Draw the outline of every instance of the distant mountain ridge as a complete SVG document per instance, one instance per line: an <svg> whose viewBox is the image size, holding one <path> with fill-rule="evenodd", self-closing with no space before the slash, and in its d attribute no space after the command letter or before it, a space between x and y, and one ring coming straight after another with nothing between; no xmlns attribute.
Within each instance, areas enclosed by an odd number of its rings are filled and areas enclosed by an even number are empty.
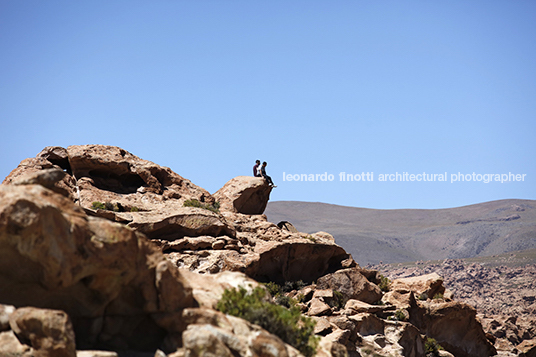
<svg viewBox="0 0 536 357"><path fill-rule="evenodd" d="M300 231L308 233L319 231L326 231L334 236L337 243L350 253L360 265L390 263L451 258L453 259L495 255L508 252L536 248L536 200L506 199L447 209L402 209L382 210L342 206L313 202L285 201L269 202L265 213L271 222L289 221Z"/></svg>

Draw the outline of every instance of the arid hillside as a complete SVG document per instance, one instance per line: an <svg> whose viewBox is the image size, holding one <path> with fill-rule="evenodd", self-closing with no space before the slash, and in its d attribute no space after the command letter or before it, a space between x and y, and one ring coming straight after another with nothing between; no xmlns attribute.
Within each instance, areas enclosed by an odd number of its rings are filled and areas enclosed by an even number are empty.
<svg viewBox="0 0 536 357"><path fill-rule="evenodd" d="M531 317L516 319L511 316L493 316L481 321L474 306L488 305L489 290L485 287L461 303L444 284L447 280L434 271L417 277L420 270L400 272L411 276L395 279L384 263L385 273L361 266L326 232L300 232L291 224L274 224L264 214L272 188L263 178L244 176L232 178L213 194L169 169L140 158L119 147L99 145L45 147L37 156L23 160L0 185L0 356L41 357L354 357L377 356L408 357L440 356L444 357L535 356L536 337ZM458 261L449 261L448 269L453 271L454 285L461 298L476 291L475 283L488 276L504 282L504 293L494 306L503 313L503 305L523 307L511 313L530 315L534 313L534 270L505 270L501 267L489 272L476 265L465 274ZM532 205L517 201L494 213L464 216L460 226L517 222L525 222ZM517 295L507 295L512 283L522 288ZM379 216L379 221L391 222L390 217ZM405 219L394 217L392 227ZM423 218L421 227L432 220Z"/></svg>
<svg viewBox="0 0 536 357"><path fill-rule="evenodd" d="M360 265L442 259L454 259L497 255L502 253L536 248L536 201L512 199L495 201L448 209L405 209L383 210L349 207L320 203L286 201L270 202L265 212L271 222L289 221L300 231L305 232L328 231L335 237L337 243L346 249Z"/></svg>

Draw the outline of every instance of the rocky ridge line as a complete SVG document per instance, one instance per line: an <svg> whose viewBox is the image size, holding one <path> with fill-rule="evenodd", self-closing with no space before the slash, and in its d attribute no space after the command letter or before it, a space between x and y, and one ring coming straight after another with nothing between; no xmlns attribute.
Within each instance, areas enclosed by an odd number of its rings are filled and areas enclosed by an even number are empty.
<svg viewBox="0 0 536 357"><path fill-rule="evenodd" d="M439 353L444 356L488 356L497 351L484 332L472 306L448 298L420 300L416 297L444 290L442 278L436 274L396 281L388 293L379 289L382 280L378 271L361 268L326 232L307 234L298 232L288 223L277 225L268 221L262 213L269 198L270 187L260 178L236 177L213 195L166 168L136 157L121 148L98 145L47 147L34 158L24 160L0 185L0 302L0 354L79 357L130 355L182 357L187 356L302 356L297 350L261 328L246 321L214 310L225 288L243 286L250 289L266 281L279 283L303 281L306 286L286 293L290 297L298 297L302 313L316 320L315 333L321 338L317 356L424 356L426 338L433 337L447 350ZM201 208L215 207L220 204L220 211ZM108 350L99 352L81 351L92 349ZM184 206L196 201L199 207Z"/></svg>

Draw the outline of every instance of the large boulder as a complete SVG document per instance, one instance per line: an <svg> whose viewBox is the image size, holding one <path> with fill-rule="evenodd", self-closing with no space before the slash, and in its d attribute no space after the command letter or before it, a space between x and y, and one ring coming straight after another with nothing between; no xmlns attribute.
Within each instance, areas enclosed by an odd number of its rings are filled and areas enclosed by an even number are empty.
<svg viewBox="0 0 536 357"><path fill-rule="evenodd" d="M140 189L153 192L161 195L166 191L176 198L184 196L190 196L187 198L196 198L201 201L212 201L212 198L208 192L180 176L166 167L162 167L152 162L140 158L119 147L100 145L83 145L79 146L68 146L67 152L70 168L76 179L88 178L93 181L94 186L102 190L126 194L136 192Z"/></svg>
<svg viewBox="0 0 536 357"><path fill-rule="evenodd" d="M267 206L272 188L263 178L244 176L239 176L230 180L219 190L212 196L219 202L222 210L252 215L262 214Z"/></svg>
<svg viewBox="0 0 536 357"><path fill-rule="evenodd" d="M126 347L145 348L159 346L168 328L158 317L163 314L176 312L194 304L191 290L183 280L180 274L153 244L142 235L120 224L88 216L70 200L39 185L0 185L0 287L0 303L9 304L19 307L28 306L61 310L68 313L73 323L79 348L98 347Z"/></svg>
<svg viewBox="0 0 536 357"><path fill-rule="evenodd" d="M423 357L425 354L425 348L423 339L419 331L411 324L404 322L384 320L370 313L361 313L347 317L346 321L342 322L342 327L349 328L352 335L358 336L355 338L355 344L364 355L392 356ZM337 323L341 325L341 321Z"/></svg>
<svg viewBox="0 0 536 357"><path fill-rule="evenodd" d="M37 351L37 355L60 357L76 357L75 337L72 325L69 316L63 311L25 307L16 310L10 317L10 324L13 331L19 338L20 340L27 341L32 348Z"/></svg>
<svg viewBox="0 0 536 357"><path fill-rule="evenodd" d="M217 303L220 299L225 289L235 288L237 289L241 287L251 290L259 285L259 283L243 274L244 273L226 271L214 274L198 274L185 269L180 269L182 275L192 289L193 296L199 306L208 308L215 309Z"/></svg>
<svg viewBox="0 0 536 357"><path fill-rule="evenodd" d="M476 317L476 310L472 307L464 303L456 302L450 302L418 301L411 299L410 317L409 322L416 326L422 333L437 340L438 343L448 351L458 357L485 357L495 355L497 352L495 348L487 338L484 332L481 324Z"/></svg>
<svg viewBox="0 0 536 357"><path fill-rule="evenodd" d="M70 173L70 167L67 158L67 153L66 149L59 147L47 147L36 156L37 157L24 159L4 180L1 184L39 184L50 189L66 196L74 200L76 197L76 180L69 174L63 174L60 179L51 180L51 177L58 177L58 171L63 172Z"/></svg>
<svg viewBox="0 0 536 357"><path fill-rule="evenodd" d="M185 237L191 237L207 235L216 237L226 235L232 237L236 235L235 229L230 225L219 215L207 209L186 207L179 207L174 210L166 214L162 212L133 212L128 214L134 218L127 226L145 234L148 238L166 240L170 241Z"/></svg>
<svg viewBox="0 0 536 357"><path fill-rule="evenodd" d="M65 148L57 147L46 147L34 158L25 159L4 180L3 184L39 184L64 195L77 202L88 214L123 223L130 223L131 228L138 229L150 237L171 240L186 236L215 235L223 234L234 236L234 229L228 225L222 217L208 210L184 209L185 201L196 201L201 205L211 206L216 201L209 193L169 169L140 158L118 147L101 145L82 145Z"/></svg>
<svg viewBox="0 0 536 357"><path fill-rule="evenodd" d="M524 341L516 347L525 357L536 357L536 338L532 338L534 339Z"/></svg>
<svg viewBox="0 0 536 357"><path fill-rule="evenodd" d="M215 237L208 236L194 237L186 237L172 242L160 241L167 254L168 259L174 262L177 266L201 273L217 273L223 271L238 271L246 273L249 277L262 282L272 281L280 283L302 280L310 282L325 274L333 272L339 269L351 267L357 265L350 255L341 247L336 244L332 236L326 233L309 234L288 232L267 221L264 215L248 215L226 212L221 212L226 221L236 229L236 238L226 235Z"/></svg>
<svg viewBox="0 0 536 357"><path fill-rule="evenodd" d="M429 274L414 277L394 279L389 286L391 291L403 294L412 291L417 296L424 298L424 299L429 298L431 299L438 295L443 295L445 288L443 285L443 279L436 273L431 273Z"/></svg>
<svg viewBox="0 0 536 357"><path fill-rule="evenodd" d="M255 252L258 258L254 260L247 266L245 271L248 276L260 281L272 281L283 283L286 281L295 281L302 280L306 282L310 282L317 279L325 274L340 269L346 264L355 264L350 255L342 248L334 243L325 241L323 242L318 241L314 242L304 238L293 237L282 242L266 241L262 241L256 242L255 248Z"/></svg>
<svg viewBox="0 0 536 357"><path fill-rule="evenodd" d="M168 168L140 158L119 147L103 145L77 145L66 148L49 146L43 149L36 157L23 160L4 180L3 184L15 183L22 176L46 169L56 168L65 171L67 175L57 186L69 190L70 197L80 199L82 207L91 208L93 201L118 203L125 209L135 208L143 211L161 208L163 202L168 200L179 201L181 206L184 201L194 199L201 202L214 203L214 198L204 189L195 185ZM155 195L144 195L152 192Z"/></svg>
<svg viewBox="0 0 536 357"><path fill-rule="evenodd" d="M361 273L359 267L352 267L354 268L341 269L321 277L317 281L317 288L322 289L328 289L335 290L340 292L349 299L359 300L370 304L378 302L382 297L382 293L378 286L372 283L363 275Z"/></svg>
<svg viewBox="0 0 536 357"><path fill-rule="evenodd" d="M302 356L296 349L285 343L278 337L269 333L258 326L241 319L210 309L202 308L184 309L183 318L188 325L181 338L183 347L178 351L186 356L201 356L241 357L254 356L277 357L298 357Z"/></svg>

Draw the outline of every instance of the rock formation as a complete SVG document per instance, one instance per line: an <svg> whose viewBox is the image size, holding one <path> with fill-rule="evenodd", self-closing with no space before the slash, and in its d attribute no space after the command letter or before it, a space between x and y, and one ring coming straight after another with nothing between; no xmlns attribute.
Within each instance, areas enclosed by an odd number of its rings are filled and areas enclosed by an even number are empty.
<svg viewBox="0 0 536 357"><path fill-rule="evenodd" d="M421 261L416 267L404 267L396 265L384 265L376 268L380 269L390 278L395 279L391 285L391 291L383 296L383 300L398 305L402 308L408 308L409 302L409 293L403 294L393 289L395 283L421 279L426 276L441 276L447 289L443 295L466 303L479 313L478 318L481 322L487 335L493 342L499 354L506 356L528 355L536 352L536 301L534 297L536 289L536 266L532 265L510 267L505 265L488 267L482 264L466 263L462 260L447 259L439 264L433 263L427 264ZM433 298L432 294L427 294L428 298ZM530 352L533 347L534 351Z"/></svg>
<svg viewBox="0 0 536 357"><path fill-rule="evenodd" d="M494 348L486 336L473 308L447 298L436 302L431 295L446 294L441 277L434 275L392 283L392 290L386 293L380 289L381 277L378 271L361 268L344 249L337 245L329 233L308 234L297 232L288 222L280 227L268 221L263 214L271 190L262 179L243 177L232 179L213 195L170 170L139 158L118 147L88 145L46 148L34 158L24 160L0 186L0 354L23 356L82 356L86 357L129 355L124 351L158 357L207 356L303 356L299 351L259 326L214 309L226 289L242 287L250 290L265 283L277 283L283 291L269 299L278 304L297 304L303 314L316 322L314 331L319 338L317 356L424 356L426 339L434 338L456 356L481 356L494 354ZM525 343L523 352L531 353L532 345ZM427 295L427 301L415 297Z"/></svg>
<svg viewBox="0 0 536 357"><path fill-rule="evenodd" d="M228 211L252 215L262 214L264 211L268 202L270 193L272 189L264 179L257 177L240 176L234 178L229 181L219 190L214 195L215 199L220 202L222 209Z"/></svg>

